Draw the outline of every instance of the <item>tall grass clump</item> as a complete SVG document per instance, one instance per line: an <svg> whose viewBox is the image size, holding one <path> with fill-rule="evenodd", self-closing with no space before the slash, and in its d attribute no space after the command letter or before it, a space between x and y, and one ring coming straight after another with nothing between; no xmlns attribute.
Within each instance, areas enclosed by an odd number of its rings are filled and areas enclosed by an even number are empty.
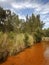
<svg viewBox="0 0 49 65"><path fill-rule="evenodd" d="M0 32L0 62L3 62L7 59L8 55L8 51L6 47L7 41L7 34L2 32Z"/></svg>
<svg viewBox="0 0 49 65"><path fill-rule="evenodd" d="M31 47L29 46L33 45L33 41L34 41L32 36L27 33L25 33L25 37L24 41L25 43L25 47Z"/></svg>
<svg viewBox="0 0 49 65"><path fill-rule="evenodd" d="M7 47L6 47L9 51L9 55L12 55L13 53L14 46L16 42L16 34L14 32L10 32L8 33L7 42Z"/></svg>
<svg viewBox="0 0 49 65"><path fill-rule="evenodd" d="M16 40L16 44L17 52L18 52L24 49L25 48L24 43L24 34L22 33L18 34L17 33Z"/></svg>
<svg viewBox="0 0 49 65"><path fill-rule="evenodd" d="M0 32L0 48L4 50L6 49L7 39L7 34L6 33Z"/></svg>
<svg viewBox="0 0 49 65"><path fill-rule="evenodd" d="M2 46L3 40L3 32L0 32L0 48Z"/></svg>
<svg viewBox="0 0 49 65"><path fill-rule="evenodd" d="M7 50L8 51L10 56L13 55L14 55L23 50L25 49L23 48L31 47L29 46L33 45L33 41L34 41L32 36L27 33L18 33L20 34L12 32L4 33L0 32L0 36L1 38L0 39L1 43L0 41L0 46L1 50L5 50L6 51ZM2 47L2 48L1 49L1 47Z"/></svg>
<svg viewBox="0 0 49 65"><path fill-rule="evenodd" d="M25 47L26 47L30 46L27 44L29 44L28 40L29 38L27 33L25 33L25 37L24 41L25 43Z"/></svg>
<svg viewBox="0 0 49 65"><path fill-rule="evenodd" d="M29 44L27 45L32 46L34 44L34 40L32 36L31 35L27 35L29 36L28 40Z"/></svg>

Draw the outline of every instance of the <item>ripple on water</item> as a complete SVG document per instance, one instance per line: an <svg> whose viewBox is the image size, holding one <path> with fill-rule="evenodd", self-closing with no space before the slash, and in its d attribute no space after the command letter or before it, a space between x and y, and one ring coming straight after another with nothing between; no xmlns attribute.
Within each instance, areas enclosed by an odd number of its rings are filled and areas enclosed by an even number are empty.
<svg viewBox="0 0 49 65"><path fill-rule="evenodd" d="M47 47L44 53L45 60L46 58L48 61L49 57L49 47Z"/></svg>

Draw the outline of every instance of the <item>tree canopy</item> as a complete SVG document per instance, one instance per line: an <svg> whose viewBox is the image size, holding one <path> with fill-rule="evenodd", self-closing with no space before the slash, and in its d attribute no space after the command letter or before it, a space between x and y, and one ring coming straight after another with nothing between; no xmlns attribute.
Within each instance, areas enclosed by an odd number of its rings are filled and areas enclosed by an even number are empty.
<svg viewBox="0 0 49 65"><path fill-rule="evenodd" d="M19 20L19 16L14 13L10 13L12 12L10 10L6 10L0 7L0 31L7 32L13 31L14 32L18 33L23 32L21 33L26 33L26 32L32 35L36 32L37 33L40 33L41 36L41 32L44 25L43 21L40 20L40 15L39 14L35 16L33 13L29 18L28 14L27 13L26 20L20 19ZM37 32L37 31L38 31L39 32ZM38 37L38 34L37 35Z"/></svg>

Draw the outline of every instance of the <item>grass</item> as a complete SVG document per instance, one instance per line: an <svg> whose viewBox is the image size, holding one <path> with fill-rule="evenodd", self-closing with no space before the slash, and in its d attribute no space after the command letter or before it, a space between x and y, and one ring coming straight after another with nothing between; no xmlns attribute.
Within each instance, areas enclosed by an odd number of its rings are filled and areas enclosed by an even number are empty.
<svg viewBox="0 0 49 65"><path fill-rule="evenodd" d="M28 41L27 39L25 40L29 42L27 43L24 42L25 36L25 34L21 33L17 34L13 32L8 33L4 33L0 32L0 47L1 51L3 48L5 51L5 49L9 51L9 54L10 56L15 54L21 51L25 48L26 48L25 44L29 44L27 45L29 46L33 45L33 37L32 36L28 34ZM1 47L2 45L2 48Z"/></svg>

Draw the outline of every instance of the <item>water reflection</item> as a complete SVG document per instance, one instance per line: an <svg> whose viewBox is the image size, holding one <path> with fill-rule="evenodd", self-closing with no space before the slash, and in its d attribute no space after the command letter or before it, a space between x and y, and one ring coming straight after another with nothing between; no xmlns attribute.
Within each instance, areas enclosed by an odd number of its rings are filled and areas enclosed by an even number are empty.
<svg viewBox="0 0 49 65"><path fill-rule="evenodd" d="M47 59L49 59L49 43L45 43L45 48L44 57Z"/></svg>

